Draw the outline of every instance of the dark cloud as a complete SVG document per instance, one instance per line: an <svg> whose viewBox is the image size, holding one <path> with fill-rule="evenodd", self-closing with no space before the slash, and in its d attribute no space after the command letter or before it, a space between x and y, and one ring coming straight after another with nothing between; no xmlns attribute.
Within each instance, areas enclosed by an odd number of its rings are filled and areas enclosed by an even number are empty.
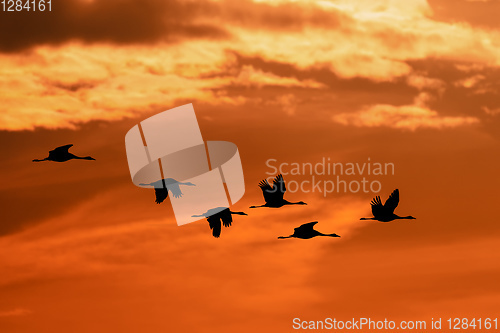
<svg viewBox="0 0 500 333"><path fill-rule="evenodd" d="M234 2L227 0L220 9L221 15L225 20L238 25L260 29L299 31L308 26L328 28L346 28L353 19L337 10L324 10L318 7L312 6L306 6L294 3L288 3L284 5L274 5L263 3L255 3L249 0Z"/></svg>
<svg viewBox="0 0 500 333"><path fill-rule="evenodd" d="M349 78L340 77L330 69L329 64L318 65L308 68L299 68L295 64L278 61L258 56L250 56L235 52L228 52L228 59L226 67L221 70L203 75L202 78L225 77L237 77L245 66L252 66L254 69L281 77L290 77L302 81L311 80L323 84L325 89L298 88L294 89L293 94L310 102L322 100L339 111L343 110L356 109L366 104L381 104L403 105L411 103L416 94L415 88L408 86L404 76L389 82L376 82L368 78L357 77ZM232 83L222 87L230 96L236 96L243 95L250 99L259 99L270 100L281 94L290 94L289 87L276 87L268 86L264 89L239 85Z"/></svg>
<svg viewBox="0 0 500 333"><path fill-rule="evenodd" d="M397 85L397 82L376 82L367 78L353 77L355 78L341 78L328 68L328 64L318 65L313 68L300 69L293 64L276 61L259 57L252 57L234 53L239 67L250 65L263 71L272 73L279 76L290 77L294 77L300 80L305 80L310 79L324 84L335 90L367 90L379 92L389 90Z"/></svg>
<svg viewBox="0 0 500 333"><path fill-rule="evenodd" d="M439 113L440 116L455 117L472 117L480 119L483 127L497 127L500 117L495 113L500 107L496 87L500 79L500 70L494 67L480 66L471 62L436 59L415 60L406 62L412 69L412 75L442 82L442 87L424 86L418 88L409 84L407 75L388 82L376 82L367 78L340 78L327 65L308 68L300 68L293 64L273 60L258 56L250 56L235 52L228 52L228 61L226 67L221 70L207 74L202 78L219 77L236 77L248 65L256 70L278 76L295 78L299 81L313 80L324 85L326 89L295 88L293 92L295 107L299 114L305 112L309 113L312 104L318 110L325 110L324 118L331 112L348 112L361 109L366 106L385 104L394 106L413 105L417 97L423 92L430 98L425 102L428 108ZM289 87L268 86L264 89L232 83L216 89L222 89L230 96L243 96L258 109L260 103L269 103L279 97L290 93ZM464 86L463 82L475 77L480 78L471 86ZM491 132L498 138L498 133ZM485 109L492 110L488 114Z"/></svg>
<svg viewBox="0 0 500 333"><path fill-rule="evenodd" d="M97 86L100 82L100 81L79 80L75 82L70 82L68 83L55 80L51 81L47 80L45 83L47 86L56 88L66 90L69 92L76 92L80 90L89 89L91 89Z"/></svg>
<svg viewBox="0 0 500 333"><path fill-rule="evenodd" d="M496 109L500 107L497 90L496 88L500 79L500 69L493 67L474 67L473 63L450 61L451 60L427 59L426 60L410 61L408 63L416 72L424 72L427 76L440 79L446 83L446 88L443 94L430 101L430 107L445 115L466 115L475 116L481 118L489 118L482 108ZM464 86L459 83L473 77L480 77L477 83L469 87Z"/></svg>
<svg viewBox="0 0 500 333"><path fill-rule="evenodd" d="M73 208L82 200L87 199L96 194L98 190L94 190L86 186L86 182L75 182L62 185L45 186L27 186L23 188L18 188L0 191L0 199L4 205L3 214L6 219L0 225L0 236L13 233L24 229L32 225L40 223L41 220L55 215L59 215L67 212Z"/></svg>
<svg viewBox="0 0 500 333"><path fill-rule="evenodd" d="M2 207L0 214L0 236L11 234L30 228L48 219L63 215L70 212L84 202L122 184L128 184L130 178L124 151L123 136L127 129L135 124L135 119L117 123L112 127L103 122L95 122L82 125L81 131L63 130L44 130L13 132L0 131L0 141L11 143L0 147L0 153L3 157L3 162L0 166L0 173L6 177L0 184L0 200ZM90 163L71 163L80 161L69 161L64 163L50 162L33 163L32 159L46 157L50 149L69 143L75 144L70 151L78 155L95 157L97 161L82 161Z"/></svg>
<svg viewBox="0 0 500 333"><path fill-rule="evenodd" d="M433 15L432 18L442 21L451 22L466 22L474 26L490 28L496 29L500 28L499 21L497 15L492 15L492 13L500 13L500 1L495 0L485 1L449 0L427 0L433 11Z"/></svg>
<svg viewBox="0 0 500 333"><path fill-rule="evenodd" d="M40 44L58 44L73 40L78 40L86 42L111 42L119 44L138 43L150 43L163 40L174 41L185 38L221 38L229 36L228 32L218 26L201 23L196 23L196 18L202 15L210 16L217 8L213 5L205 2L197 3L186 3L173 0L147 0L138 2L133 0L96 0L92 1L74 0L52 1L52 11L36 12L12 12L4 13L0 23L0 51L11 52L19 51Z"/></svg>
<svg viewBox="0 0 500 333"><path fill-rule="evenodd" d="M62 1L52 1L52 12L8 12L0 21L0 52L15 52L42 44L56 45L74 40L86 42L108 42L118 44L153 43L161 41L174 42L191 38L230 38L228 24L261 29L298 31L307 26L330 28L339 28L345 26L350 20L347 16L337 11L324 11L318 7L290 4L277 6L249 1L215 3L207 1L189 2L174 0L147 0L138 2L133 0L66 0Z"/></svg>

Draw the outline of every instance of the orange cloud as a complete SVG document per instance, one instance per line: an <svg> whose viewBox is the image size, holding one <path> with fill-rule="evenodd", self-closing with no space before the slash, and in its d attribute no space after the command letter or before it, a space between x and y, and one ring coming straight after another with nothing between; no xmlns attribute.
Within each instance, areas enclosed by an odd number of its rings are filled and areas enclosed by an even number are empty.
<svg viewBox="0 0 500 333"><path fill-rule="evenodd" d="M112 12L120 2L116 0L106 5L101 0L89 3L71 2L62 11L85 7L68 29L51 30L55 38L44 37L42 32L33 36L17 36L23 45L3 45L12 51L19 47L30 47L30 52L0 54L0 88L5 92L0 98L3 109L0 119L0 129L18 131L39 128L75 128L84 123L96 120L112 121L134 116L142 112L168 108L180 101L201 101L213 105L240 105L257 102L259 97L249 94L250 89L261 89L262 97L278 86L291 90L278 95L296 94L297 89L305 89L326 99L331 93L328 75L339 81L361 78L377 84L386 83L396 84L403 83L419 90L434 90L441 94L446 90L446 80L414 69L410 63L430 59L445 59L468 71L469 77L478 78L480 68L498 68L500 53L495 45L500 38L498 32L461 24L436 21L431 15L432 9L424 0L410 0L403 3L391 0L325 1L319 3L282 1L258 2L245 1L242 8L220 1L203 2L199 4L169 1L179 19L186 19L186 24L181 26L167 18L167 24L173 24L169 31L178 38L174 44L163 35L162 15L168 12L166 5L155 0L148 0L149 7L137 15L143 20L149 10L155 11L146 25L134 35L129 30L101 29L85 27L84 18L101 8L97 27L106 26L104 21L124 23L115 16L122 12L125 18L131 17L135 5L127 0L118 12ZM247 58L256 58L282 65L280 73L248 64L234 67L234 54ZM429 126L458 126L456 120L439 121L428 109L426 115L418 116ZM197 27L202 26L219 27L217 31L230 31L231 38L213 39L210 34L204 36ZM293 113L300 98L276 100L288 113ZM480 81L465 81L461 78L452 80L459 85L481 85ZM326 73L321 81L311 77L304 77L304 73ZM483 94L495 91L489 86L476 92ZM384 101L373 105L391 105ZM403 113L416 113L406 108ZM246 17L242 21L234 17Z"/></svg>
<svg viewBox="0 0 500 333"><path fill-rule="evenodd" d="M495 115L500 114L500 108L496 108L492 109L487 107L484 107L482 108L485 113L489 115Z"/></svg>
<svg viewBox="0 0 500 333"><path fill-rule="evenodd" d="M32 311L22 308L16 308L12 310L0 311L0 317L15 317L28 315L32 313Z"/></svg>
<svg viewBox="0 0 500 333"><path fill-rule="evenodd" d="M434 78L427 77L423 75L413 74L412 74L407 77L407 84L416 88L420 90L428 89L437 90L441 92L442 93L446 87L446 83L442 80Z"/></svg>
<svg viewBox="0 0 500 333"><path fill-rule="evenodd" d="M450 128L480 123L479 119L474 117L460 117L440 116L436 111L432 110L425 106L425 99L428 98L425 94L420 94L415 100L414 104L410 105L396 106L385 104L372 105L362 110L350 113L343 113L332 116L332 119L339 124L360 127L390 127L400 129L406 129L414 131L420 128L432 128L437 129Z"/></svg>
<svg viewBox="0 0 500 333"><path fill-rule="evenodd" d="M262 71L254 68L251 66L244 65L235 79L230 79L232 84L240 84L246 86L251 86L251 85L259 87L268 86L295 87L319 89L327 87L326 86L311 79L300 81L298 79L291 77L281 77L272 73Z"/></svg>
<svg viewBox="0 0 500 333"><path fill-rule="evenodd" d="M454 81L454 85L466 88L470 88L474 87L483 80L485 79L485 76L483 75L478 74L455 82Z"/></svg>
<svg viewBox="0 0 500 333"><path fill-rule="evenodd" d="M499 29L500 26L495 16L490 14L500 11L500 3L496 0L428 0L430 6L433 12L432 16L434 19L446 22L458 22L477 27L482 27L490 29Z"/></svg>

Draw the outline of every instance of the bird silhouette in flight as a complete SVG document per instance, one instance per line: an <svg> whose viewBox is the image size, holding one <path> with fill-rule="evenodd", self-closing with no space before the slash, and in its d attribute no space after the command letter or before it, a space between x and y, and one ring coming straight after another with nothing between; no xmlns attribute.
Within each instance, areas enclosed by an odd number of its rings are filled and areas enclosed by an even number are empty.
<svg viewBox="0 0 500 333"><path fill-rule="evenodd" d="M175 198L180 198L183 194L180 189L179 185L196 186L196 185L190 182L179 182L172 178L167 178L163 179L148 184L142 183L138 185L145 186L153 186L155 190L155 194L156 198L155 202L158 204L162 203L168 196L168 191L170 191Z"/></svg>
<svg viewBox="0 0 500 333"><path fill-rule="evenodd" d="M388 222L392 221L396 219L416 219L412 216L401 217L393 213L395 209L398 205L399 201L399 190L395 189L383 205L379 196L376 196L371 202L372 213L374 217L368 218L362 218L359 220L376 220L382 222Z"/></svg>
<svg viewBox="0 0 500 333"><path fill-rule="evenodd" d="M285 182L282 175L278 174L273 181L273 188L266 179L262 180L259 185L263 193L264 199L266 203L260 206L251 206L250 208L268 207L273 208L279 208L285 205L306 205L306 203L302 201L298 202L290 202L283 199L286 189Z"/></svg>
<svg viewBox="0 0 500 333"><path fill-rule="evenodd" d="M89 156L84 157L80 157L73 154L68 151L73 145L74 144L70 144L62 146L61 146L49 151L49 156L43 159L33 159L33 162L50 161L60 162L64 162L73 159L95 160L95 159Z"/></svg>
<svg viewBox="0 0 500 333"><path fill-rule="evenodd" d="M294 232L292 235L288 236L281 236L277 238L279 239L292 238L309 239L318 236L339 237L341 237L335 233L331 234L324 234L314 229L314 225L318 223L319 222L316 221L312 222L306 223L296 228L294 228Z"/></svg>
<svg viewBox="0 0 500 333"><path fill-rule="evenodd" d="M212 229L212 233L215 238L220 237L221 229L221 221L223 226L227 227L231 226L233 220L231 216L235 214L238 215L248 215L243 212L232 212L229 208L223 207L218 207L216 208L210 209L206 212L200 215L192 215L192 217L206 217L210 227Z"/></svg>

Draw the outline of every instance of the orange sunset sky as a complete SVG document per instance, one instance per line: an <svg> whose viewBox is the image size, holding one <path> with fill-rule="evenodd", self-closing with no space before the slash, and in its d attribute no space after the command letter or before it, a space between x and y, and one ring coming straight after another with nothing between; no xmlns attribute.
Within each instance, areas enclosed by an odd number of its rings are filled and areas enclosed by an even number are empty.
<svg viewBox="0 0 500 333"><path fill-rule="evenodd" d="M498 318L500 298L499 154L500 150L500 0L200 0L52 0L52 12L0 12L0 206L0 333L175 332L295 332L292 320L350 319L364 317L376 320L427 320L429 333L431 318L444 320L451 318ZM157 206L153 191L132 185L125 150L125 133L133 126L153 114L192 102L204 139L232 141L239 147L245 177L246 195L230 209L250 214L235 217L233 225L215 239L205 219L178 228L169 200ZM394 175L340 175L345 181L380 181L381 192L287 193L284 199L308 202L308 206L248 209L264 203L258 182L268 176L267 159L282 163L319 163L323 158L340 163L394 163ZM370 200L377 194L384 200L398 187L401 199L395 213L418 218L384 223L358 220L371 215ZM49 150L72 142L74 155L92 156L97 160L32 163L31 159L46 157ZM338 233L342 238L276 239L309 221L319 221L315 228L325 233ZM311 175L284 175L286 182L310 180Z"/></svg>

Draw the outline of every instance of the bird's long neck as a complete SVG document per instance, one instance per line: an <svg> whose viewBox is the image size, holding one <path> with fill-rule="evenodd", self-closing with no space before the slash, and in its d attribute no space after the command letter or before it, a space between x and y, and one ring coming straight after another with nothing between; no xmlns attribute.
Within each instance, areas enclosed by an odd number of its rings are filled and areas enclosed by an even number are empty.
<svg viewBox="0 0 500 333"><path fill-rule="evenodd" d="M369 218L360 218L360 220L375 220L375 218L373 217Z"/></svg>
<svg viewBox="0 0 500 333"><path fill-rule="evenodd" d="M300 205L304 203L301 202L290 202L286 200L283 200L285 205Z"/></svg>
<svg viewBox="0 0 500 333"><path fill-rule="evenodd" d="M242 212L231 212L233 211L229 212L232 214L241 215L248 215L246 213Z"/></svg>
<svg viewBox="0 0 500 333"><path fill-rule="evenodd" d="M173 184L181 185L192 186L196 186L196 185L190 182L177 182Z"/></svg>
<svg viewBox="0 0 500 333"><path fill-rule="evenodd" d="M73 157L76 159L82 159L89 160L93 160L95 159L90 156L83 157L75 156Z"/></svg>
<svg viewBox="0 0 500 333"><path fill-rule="evenodd" d="M330 234L322 234L322 236L336 237L340 237L340 236L334 233Z"/></svg>
<svg viewBox="0 0 500 333"><path fill-rule="evenodd" d="M192 215L192 217L206 217L203 215Z"/></svg>
<svg viewBox="0 0 500 333"><path fill-rule="evenodd" d="M292 235L288 236L279 236L278 239L282 239L291 238L294 236Z"/></svg>
<svg viewBox="0 0 500 333"><path fill-rule="evenodd" d="M255 208L266 207L265 203L264 205L256 206L251 206L248 208Z"/></svg>
<svg viewBox="0 0 500 333"><path fill-rule="evenodd" d="M48 159L46 158L42 159L35 159L31 160L34 162L38 162L45 161Z"/></svg>
<svg viewBox="0 0 500 333"><path fill-rule="evenodd" d="M394 219L415 219L411 216L407 216L401 217L396 215L396 218Z"/></svg>

